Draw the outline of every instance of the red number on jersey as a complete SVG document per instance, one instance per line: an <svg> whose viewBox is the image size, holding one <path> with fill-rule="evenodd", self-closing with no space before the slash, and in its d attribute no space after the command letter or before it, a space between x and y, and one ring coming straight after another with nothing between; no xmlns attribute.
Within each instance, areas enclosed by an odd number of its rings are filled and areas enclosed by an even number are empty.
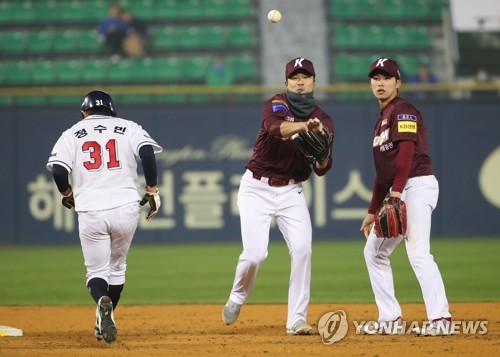
<svg viewBox="0 0 500 357"><path fill-rule="evenodd" d="M101 146L97 142L93 141L87 141L82 146L82 151L89 154L90 160L83 163L85 168L90 171L97 171L101 169L103 165L102 150ZM106 166L110 169L119 169L121 166L120 162L117 157L116 139L110 139L106 144L106 149L109 154L109 160Z"/></svg>

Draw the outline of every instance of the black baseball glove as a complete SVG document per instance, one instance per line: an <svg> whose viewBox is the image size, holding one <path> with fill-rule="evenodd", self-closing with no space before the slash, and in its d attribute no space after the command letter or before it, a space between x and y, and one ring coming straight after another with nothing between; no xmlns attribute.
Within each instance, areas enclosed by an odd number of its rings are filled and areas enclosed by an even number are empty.
<svg viewBox="0 0 500 357"><path fill-rule="evenodd" d="M330 152L330 146L333 140L332 134L325 128L323 128L323 131L311 131L301 132L293 136L295 143L300 150L309 161L309 162L313 163L317 161L320 165L324 164L328 159Z"/></svg>
<svg viewBox="0 0 500 357"><path fill-rule="evenodd" d="M72 187L73 186L69 185L70 192L66 195L63 195L61 192L61 202L63 206L69 209L71 209L75 207L75 203L73 193Z"/></svg>

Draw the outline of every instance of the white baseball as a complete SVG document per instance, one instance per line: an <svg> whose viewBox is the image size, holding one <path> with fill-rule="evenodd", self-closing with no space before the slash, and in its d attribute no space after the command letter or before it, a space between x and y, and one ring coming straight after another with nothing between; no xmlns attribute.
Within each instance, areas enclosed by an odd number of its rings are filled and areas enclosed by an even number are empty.
<svg viewBox="0 0 500 357"><path fill-rule="evenodd" d="M273 23L277 23L281 20L282 16L279 10L270 10L267 15L268 20Z"/></svg>

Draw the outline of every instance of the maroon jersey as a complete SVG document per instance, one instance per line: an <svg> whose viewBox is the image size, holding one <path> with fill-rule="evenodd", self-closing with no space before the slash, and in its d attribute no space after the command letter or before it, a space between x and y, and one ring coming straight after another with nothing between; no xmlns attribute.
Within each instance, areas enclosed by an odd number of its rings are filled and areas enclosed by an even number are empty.
<svg viewBox="0 0 500 357"><path fill-rule="evenodd" d="M264 103L261 124L251 158L245 167L256 174L265 177L275 177L289 180L304 181L308 179L311 173L312 169L320 176L325 174L331 168L332 160L332 155L330 154L328 165L322 169L317 169L315 165L311 169L311 165L297 147L293 140L289 138L281 137L280 126L284 120L292 122L304 122L311 118L318 118L326 129L333 134L333 123L330 117L321 109L316 105L308 118L298 118L290 111L288 102L284 93L276 95Z"/></svg>
<svg viewBox="0 0 500 357"><path fill-rule="evenodd" d="M395 177L396 163L398 152L398 142L408 140L415 142L413 162L410 170L409 177L432 175L433 171L431 163L431 159L428 153L427 136L426 131L421 114L413 105L401 97L397 96L383 108L375 126L373 145L374 162L378 180L380 185L387 191L392 185Z"/></svg>

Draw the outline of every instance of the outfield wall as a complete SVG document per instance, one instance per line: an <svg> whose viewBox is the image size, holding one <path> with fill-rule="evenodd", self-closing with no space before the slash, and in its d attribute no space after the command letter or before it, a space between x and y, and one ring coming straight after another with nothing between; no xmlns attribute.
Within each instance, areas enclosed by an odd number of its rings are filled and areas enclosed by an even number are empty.
<svg viewBox="0 0 500 357"><path fill-rule="evenodd" d="M119 115L140 123L166 150L157 157L162 205L160 214L151 223L142 218L135 241L152 243L218 241L240 241L236 196L240 177L249 158L260 122L260 105L244 104L207 107L127 107L117 102ZM434 215L432 230L435 237L476 236L500 236L500 105L496 103L457 103L451 104L421 103L420 107L428 130L429 144L435 170L440 183L440 199ZM78 106L74 108L2 108L1 148L4 155L3 172L0 176L2 192L0 244L59 244L78 243L76 214L60 205L58 192L45 165L53 145L62 132L79 119ZM320 239L339 239L360 237L359 227L369 202L374 174L371 149L373 127L379 111L374 102L363 104L324 104L323 108L332 115L335 127L334 158L333 168L324 179L314 177L304 185L310 206L315 238ZM272 240L280 237L277 229L273 228Z"/></svg>

